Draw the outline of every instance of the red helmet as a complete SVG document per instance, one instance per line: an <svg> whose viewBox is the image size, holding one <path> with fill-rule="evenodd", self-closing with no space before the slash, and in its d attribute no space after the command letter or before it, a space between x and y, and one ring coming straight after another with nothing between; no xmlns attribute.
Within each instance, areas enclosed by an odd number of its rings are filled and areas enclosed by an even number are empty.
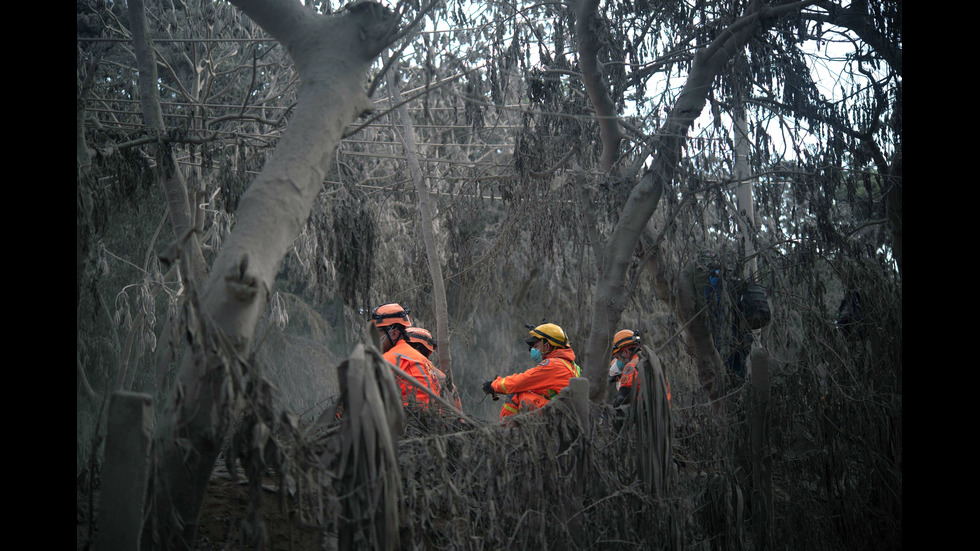
<svg viewBox="0 0 980 551"><path fill-rule="evenodd" d="M612 353L615 354L624 349L629 347L638 346L640 342L640 338L638 334L631 330L625 329L617 332L614 337L613 342L613 348Z"/></svg>
<svg viewBox="0 0 980 551"><path fill-rule="evenodd" d="M391 325L396 325L411 326L411 321L408 315L410 310L402 308L398 303L387 303L379 306L375 308L371 315L372 322L379 328Z"/></svg>
<svg viewBox="0 0 980 551"><path fill-rule="evenodd" d="M427 349L430 355L438 345L433 338L429 331L419 327L408 327L405 331L406 337L409 343L416 343L420 344Z"/></svg>

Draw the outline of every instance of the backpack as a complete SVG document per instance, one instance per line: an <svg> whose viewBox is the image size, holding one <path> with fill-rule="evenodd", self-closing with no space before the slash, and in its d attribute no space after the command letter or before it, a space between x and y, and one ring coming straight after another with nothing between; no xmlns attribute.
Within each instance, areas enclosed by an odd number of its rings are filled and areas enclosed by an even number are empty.
<svg viewBox="0 0 980 551"><path fill-rule="evenodd" d="M851 288L847 290L839 305L837 316L835 320L835 325L845 338L853 336L859 337L863 336L862 324L864 320L864 315L859 290Z"/></svg>
<svg viewBox="0 0 980 551"><path fill-rule="evenodd" d="M772 318L766 295L766 291L762 286L752 283L745 282L737 287L734 295L736 308L748 327L754 330L760 329L768 324Z"/></svg>

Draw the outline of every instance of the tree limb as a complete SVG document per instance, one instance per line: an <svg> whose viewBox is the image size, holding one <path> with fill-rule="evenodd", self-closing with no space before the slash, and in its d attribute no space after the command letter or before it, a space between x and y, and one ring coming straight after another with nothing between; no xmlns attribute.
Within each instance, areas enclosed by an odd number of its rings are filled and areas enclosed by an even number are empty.
<svg viewBox="0 0 980 551"><path fill-rule="evenodd" d="M160 102L154 49L147 32L146 14L143 0L131 0L128 4L131 31L139 70L139 83L143 116L152 136L159 137L164 136L165 128ZM157 160L159 171L159 183L166 198L175 235L184 236L193 226L193 216L185 182L171 148L161 140L157 148ZM192 236L185 244L189 249L187 257L189 265L184 267L186 278L203 281L207 273L207 265L196 236Z"/></svg>
<svg viewBox="0 0 980 551"><path fill-rule="evenodd" d="M867 10L868 6L867 1L853 2L846 8L834 2L827 0L819 0L815 4L827 10L828 15L805 13L806 18L810 20L829 23L833 25L849 29L876 52L895 70L898 75L902 76L902 48L894 44L875 27Z"/></svg>
<svg viewBox="0 0 980 551"><path fill-rule="evenodd" d="M585 87L596 112L596 118L600 128L600 135L603 145L601 164L602 170L609 173L619 156L619 145L624 137L619 127L617 111L610 96L599 65L598 52L600 45L595 30L599 17L598 10L599 0L580 0L576 12L576 31L579 47L579 62Z"/></svg>
<svg viewBox="0 0 980 551"><path fill-rule="evenodd" d="M408 168L417 191L418 204L421 217L420 228L432 284L436 322L436 333L438 342L437 355L440 368L446 377L445 382L449 393L455 392L452 369L448 307L444 280L433 226L434 210L428 187L419 162L413 121L405 104L402 100L400 87L397 82L397 71L388 78L389 95L393 104L398 104L398 114L403 126L402 139Z"/></svg>

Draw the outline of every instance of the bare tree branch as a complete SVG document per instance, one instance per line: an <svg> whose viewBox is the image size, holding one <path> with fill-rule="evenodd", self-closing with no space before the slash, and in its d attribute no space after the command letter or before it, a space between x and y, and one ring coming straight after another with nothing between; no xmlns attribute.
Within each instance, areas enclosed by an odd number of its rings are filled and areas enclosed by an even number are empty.
<svg viewBox="0 0 980 551"><path fill-rule="evenodd" d="M596 113L596 118L600 128L600 135L603 145L603 154L600 162L603 170L609 172L619 156L619 145L624 137L619 127L618 116L601 71L598 58L599 43L595 28L598 24L599 15L598 10L599 0L580 0L576 13L576 30L579 46L579 61L585 86Z"/></svg>

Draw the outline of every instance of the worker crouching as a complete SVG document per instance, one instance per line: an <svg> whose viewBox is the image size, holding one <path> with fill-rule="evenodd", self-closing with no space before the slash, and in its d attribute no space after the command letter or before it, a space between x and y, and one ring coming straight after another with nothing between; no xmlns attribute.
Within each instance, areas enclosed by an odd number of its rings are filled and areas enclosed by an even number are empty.
<svg viewBox="0 0 980 551"><path fill-rule="evenodd" d="M617 389L613 402L613 407L629 404L633 396L638 392L640 385L639 363L643 352L641 345L641 338L638 332L624 328L616 333L613 340L612 360L610 366L610 382L615 382ZM665 377L666 394L668 406L671 398L669 382Z"/></svg>
<svg viewBox="0 0 980 551"><path fill-rule="evenodd" d="M412 325L408 310L395 303L389 303L377 307L372 313L372 321L381 333L381 345L384 359L412 377L436 395L440 394L439 381L428 359L410 345L406 329ZM424 408L428 408L430 401L429 394L405 381L400 374L396 379L400 387L404 406L415 403Z"/></svg>
<svg viewBox="0 0 980 551"><path fill-rule="evenodd" d="M554 323L545 323L532 328L525 340L529 347L529 353L536 365L524 372L496 378L483 383L483 391L489 394L512 394L511 399L501 407L500 416L501 420L520 412L532 411L542 407L569 385L569 379L580 376L580 368L575 362L575 354L563 329Z"/></svg>
<svg viewBox="0 0 980 551"><path fill-rule="evenodd" d="M435 375L438 385L441 397L446 399L455 405L457 409L462 410L461 401L454 384L451 389L447 385L447 377L445 373L437 367L430 359L438 345L428 330L420 327L408 327L405 331L406 337L410 345L418 351L423 356L427 359L429 370Z"/></svg>

